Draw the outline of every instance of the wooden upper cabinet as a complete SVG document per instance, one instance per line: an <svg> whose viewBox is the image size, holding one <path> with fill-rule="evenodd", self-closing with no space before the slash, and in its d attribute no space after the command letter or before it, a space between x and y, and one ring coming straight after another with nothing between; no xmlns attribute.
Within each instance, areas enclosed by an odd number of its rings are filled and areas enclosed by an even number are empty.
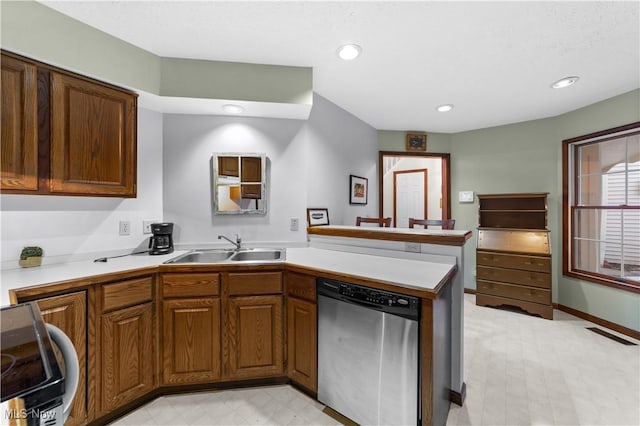
<svg viewBox="0 0 640 426"><path fill-rule="evenodd" d="M45 195L72 195L136 197L137 94L123 89L8 52L2 51L2 82L1 105L2 109L1 190L6 193Z"/></svg>
<svg viewBox="0 0 640 426"><path fill-rule="evenodd" d="M244 182L262 182L262 157L241 157L241 168L242 172L241 181Z"/></svg>
<svg viewBox="0 0 640 426"><path fill-rule="evenodd" d="M126 92L67 75L51 72L51 169L50 188L51 192L72 193L84 193L94 195L113 195L128 196L135 195L136 130L135 125L136 105L135 98Z"/></svg>
<svg viewBox="0 0 640 426"><path fill-rule="evenodd" d="M239 177L239 157L235 156L219 156L218 159L218 174L223 176Z"/></svg>
<svg viewBox="0 0 640 426"><path fill-rule="evenodd" d="M1 58L1 139L0 189L5 190L13 190L34 191L38 189L38 180L37 85L37 69L35 65L3 54Z"/></svg>

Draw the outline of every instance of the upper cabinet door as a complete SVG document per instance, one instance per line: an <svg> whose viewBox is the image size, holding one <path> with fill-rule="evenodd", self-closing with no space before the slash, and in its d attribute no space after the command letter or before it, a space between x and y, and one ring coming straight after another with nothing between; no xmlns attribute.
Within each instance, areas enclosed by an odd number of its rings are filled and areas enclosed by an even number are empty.
<svg viewBox="0 0 640 426"><path fill-rule="evenodd" d="M135 196L136 156L136 95L61 73L51 72L51 164L50 191L61 193L80 193L92 195Z"/></svg>
<svg viewBox="0 0 640 426"><path fill-rule="evenodd" d="M8 56L3 54L1 60L1 141L0 188L4 190L11 190L32 191L38 190L38 147L37 124L37 69L35 65Z"/></svg>

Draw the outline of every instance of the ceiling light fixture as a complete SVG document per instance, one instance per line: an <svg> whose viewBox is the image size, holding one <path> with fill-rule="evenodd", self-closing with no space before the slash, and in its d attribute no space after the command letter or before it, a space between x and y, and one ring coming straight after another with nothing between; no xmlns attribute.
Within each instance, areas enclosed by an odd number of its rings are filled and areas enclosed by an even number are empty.
<svg viewBox="0 0 640 426"><path fill-rule="evenodd" d="M444 104L439 106L435 109L439 112L447 112L452 110L454 106L453 104Z"/></svg>
<svg viewBox="0 0 640 426"><path fill-rule="evenodd" d="M550 86L555 89L564 88L572 85L578 81L580 77L574 76L570 76L572 77L566 77L555 82Z"/></svg>
<svg viewBox="0 0 640 426"><path fill-rule="evenodd" d="M232 104L226 104L222 106L223 111L230 114L239 114L243 112L244 110L243 106Z"/></svg>
<svg viewBox="0 0 640 426"><path fill-rule="evenodd" d="M356 58L361 54L362 48L355 44L346 44L337 49L337 53L340 58L344 60L352 60Z"/></svg>

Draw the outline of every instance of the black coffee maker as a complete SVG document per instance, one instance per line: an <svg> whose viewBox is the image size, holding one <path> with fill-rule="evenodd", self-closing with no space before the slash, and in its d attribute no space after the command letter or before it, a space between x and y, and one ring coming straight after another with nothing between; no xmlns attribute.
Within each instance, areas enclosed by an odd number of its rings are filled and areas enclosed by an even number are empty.
<svg viewBox="0 0 640 426"><path fill-rule="evenodd" d="M155 223L151 225L152 235L149 240L149 255L159 255L172 253L174 249L172 236L174 224L172 223Z"/></svg>

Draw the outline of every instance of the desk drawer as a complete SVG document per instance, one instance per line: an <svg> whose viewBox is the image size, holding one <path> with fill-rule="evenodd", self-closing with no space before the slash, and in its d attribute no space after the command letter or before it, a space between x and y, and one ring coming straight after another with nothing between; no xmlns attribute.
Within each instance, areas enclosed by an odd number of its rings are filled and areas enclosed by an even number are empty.
<svg viewBox="0 0 640 426"><path fill-rule="evenodd" d="M210 296L215 296L220 294L219 273L172 273L162 275L163 292L164 298L181 297Z"/></svg>
<svg viewBox="0 0 640 426"><path fill-rule="evenodd" d="M282 272L271 272L253 273L228 273L228 280L229 295L235 296L238 295L256 295L281 294L283 290L282 279Z"/></svg>
<svg viewBox="0 0 640 426"><path fill-rule="evenodd" d="M102 308L103 312L120 308L144 303L152 300L152 277L146 277L140 279L128 280L102 286Z"/></svg>
<svg viewBox="0 0 640 426"><path fill-rule="evenodd" d="M496 282L477 280L477 291L478 293L505 297L537 303L546 304L551 304L551 291L543 289L523 286L499 283Z"/></svg>
<svg viewBox="0 0 640 426"><path fill-rule="evenodd" d="M531 256L522 255L502 254L490 252L478 251L477 254L477 264L480 265L518 269L523 270L543 272L550 272L551 268L551 260L549 257Z"/></svg>
<svg viewBox="0 0 640 426"><path fill-rule="evenodd" d="M485 280L499 282L503 282L515 284L519 284L538 287L547 289L551 289L551 274L547 273L529 271L525 271L512 269L497 268L478 265L477 268L477 278L480 280Z"/></svg>
<svg viewBox="0 0 640 426"><path fill-rule="evenodd" d="M293 272L287 272L285 276L286 291L288 296L304 299L312 302L316 302L316 277Z"/></svg>

